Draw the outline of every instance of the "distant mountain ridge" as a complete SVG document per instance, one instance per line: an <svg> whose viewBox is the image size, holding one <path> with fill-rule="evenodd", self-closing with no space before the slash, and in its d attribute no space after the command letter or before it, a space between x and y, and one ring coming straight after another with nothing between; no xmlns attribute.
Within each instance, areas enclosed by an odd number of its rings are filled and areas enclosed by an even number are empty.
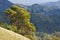
<svg viewBox="0 0 60 40"><path fill-rule="evenodd" d="M59 4L60 1L56 2L51 2L53 3L49 2L51 3L39 4L34 4L29 6L23 5L22 6L19 4L15 4L17 5L28 10L30 13L40 13L52 15L50 14L56 14L56 13L60 14L60 13L58 13L60 11L60 2ZM52 11L54 12L51 12Z"/></svg>
<svg viewBox="0 0 60 40"><path fill-rule="evenodd" d="M60 7L60 5L57 6L55 5L55 2L53 2L53 4L51 4L49 3L50 5L48 5L46 4L46 5L43 5L43 4L34 4L30 6L23 5L21 6L21 5L18 5L19 7L25 8L28 11L31 13L31 22L33 22L37 29L37 31L43 31L48 33L51 33L56 31L60 31L60 21L59 20L60 20L60 8L59 7ZM58 2L56 2L56 4L58 4ZM60 1L59 1L60 2ZM23 7L22 6L23 6Z"/></svg>
<svg viewBox="0 0 60 40"><path fill-rule="evenodd" d="M43 6L58 6L60 9L60 1L56 1L58 2L55 2L43 3Z"/></svg>

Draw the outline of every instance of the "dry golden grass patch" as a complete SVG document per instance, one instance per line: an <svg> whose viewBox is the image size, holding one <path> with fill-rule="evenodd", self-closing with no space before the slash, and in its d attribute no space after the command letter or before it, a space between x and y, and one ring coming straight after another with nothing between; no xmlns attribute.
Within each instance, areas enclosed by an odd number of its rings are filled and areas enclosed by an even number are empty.
<svg viewBox="0 0 60 40"><path fill-rule="evenodd" d="M0 27L0 40L31 40L23 36L13 32L6 29Z"/></svg>

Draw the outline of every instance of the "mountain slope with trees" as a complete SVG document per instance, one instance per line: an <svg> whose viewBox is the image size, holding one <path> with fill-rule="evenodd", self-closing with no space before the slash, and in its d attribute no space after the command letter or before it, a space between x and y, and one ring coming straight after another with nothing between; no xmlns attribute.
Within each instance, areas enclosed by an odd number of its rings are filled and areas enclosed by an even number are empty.
<svg viewBox="0 0 60 40"><path fill-rule="evenodd" d="M53 2L53 4L49 3L46 4L46 5L43 5L43 4L33 4L33 5L27 6L27 5L23 5L21 4L21 5L20 4L16 4L17 6L21 7L27 10L27 11L31 13L31 16L33 16L30 18L31 22L33 22L37 29L37 31L40 31L42 30L49 33L51 32L54 32L54 31L60 31L60 29L57 29L60 28L60 21L59 21L60 20L60 8L59 8L60 6L59 5L58 6L56 6L57 4L60 4L60 1L59 2ZM3 12L6 9L10 7L11 7L12 3L10 1L6 0L5 3L4 0L1 0L0 4L1 3L0 7L1 9L0 9L0 20L1 22L3 21L3 22L5 22L9 24L11 22L9 20L7 17ZM2 7L1 5L3 5ZM45 29L43 29L45 27ZM48 29L49 31L47 31ZM48 4L50 4L48 5ZM1 10L3 10L1 11ZM49 27L47 28L47 27ZM4 3L3 2L4 2ZM56 5L55 4L56 4ZM4 10L3 9L4 9ZM53 30L54 30L54 31Z"/></svg>
<svg viewBox="0 0 60 40"><path fill-rule="evenodd" d="M40 5L40 4L34 4L29 6L23 5L21 4L21 5L18 5L19 7L25 8L27 11L30 12L32 17L31 17L31 22L33 22L37 29L37 31L43 31L48 33L51 33L56 31L60 31L59 28L60 28L60 21L59 21L60 20L60 9L59 6L56 6L56 5L54 6L54 5L51 6L52 5L48 6L48 5L43 5L43 4ZM59 4L55 2L56 4ZM59 1L60 2L60 1ZM43 6L42 6L43 5Z"/></svg>

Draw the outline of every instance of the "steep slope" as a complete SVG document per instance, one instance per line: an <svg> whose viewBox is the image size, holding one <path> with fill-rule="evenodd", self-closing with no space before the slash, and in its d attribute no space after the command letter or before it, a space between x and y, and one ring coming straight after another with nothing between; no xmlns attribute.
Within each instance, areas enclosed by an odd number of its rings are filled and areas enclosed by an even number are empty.
<svg viewBox="0 0 60 40"><path fill-rule="evenodd" d="M0 40L29 40L29 39L23 36L13 32L0 27Z"/></svg>
<svg viewBox="0 0 60 40"><path fill-rule="evenodd" d="M32 21L35 25L37 29L37 31L43 31L49 33L51 33L55 31L60 31L60 16L56 15L49 15L37 14L32 14L31 17L32 15L31 19L31 23Z"/></svg>

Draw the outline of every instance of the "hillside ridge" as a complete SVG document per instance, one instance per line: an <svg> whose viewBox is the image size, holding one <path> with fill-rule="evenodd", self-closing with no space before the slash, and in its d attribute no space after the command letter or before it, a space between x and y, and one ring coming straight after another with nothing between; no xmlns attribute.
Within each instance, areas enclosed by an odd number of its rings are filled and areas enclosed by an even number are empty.
<svg viewBox="0 0 60 40"><path fill-rule="evenodd" d="M29 39L23 36L13 32L6 29L0 27L0 33L1 31L0 36L0 40L29 40Z"/></svg>

